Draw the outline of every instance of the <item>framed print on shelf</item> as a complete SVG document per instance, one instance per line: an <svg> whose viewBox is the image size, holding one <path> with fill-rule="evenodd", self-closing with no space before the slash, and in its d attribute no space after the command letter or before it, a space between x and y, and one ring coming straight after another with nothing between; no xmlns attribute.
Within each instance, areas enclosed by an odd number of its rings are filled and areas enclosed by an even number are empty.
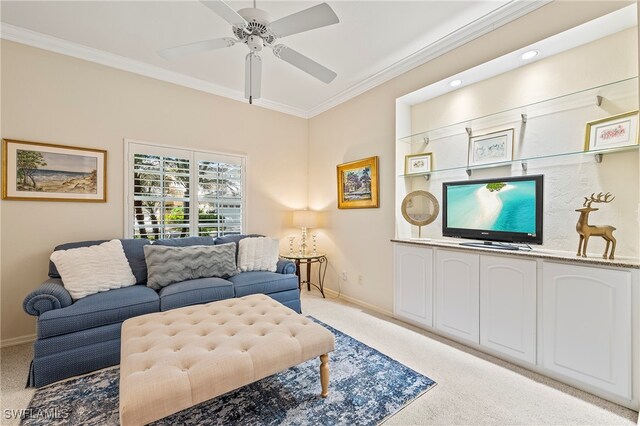
<svg viewBox="0 0 640 426"><path fill-rule="evenodd" d="M608 149L634 145L638 144L638 132L639 110L629 112L593 121L587 123L584 150L589 151Z"/></svg>
<svg viewBox="0 0 640 426"><path fill-rule="evenodd" d="M106 202L106 183L107 151L101 150L52 144L2 139L2 163L3 167L2 186L2 198L8 200L73 201L96 202Z"/></svg>
<svg viewBox="0 0 640 426"><path fill-rule="evenodd" d="M416 174L416 175L428 173L432 171L432 166L433 158L432 153L422 153L418 154L405 155L405 175L409 175Z"/></svg>
<svg viewBox="0 0 640 426"><path fill-rule="evenodd" d="M511 161L513 158L513 150L514 128L477 136L472 136L469 142L468 165L471 166Z"/></svg>
<svg viewBox="0 0 640 426"><path fill-rule="evenodd" d="M368 158L348 163L337 165L338 208L342 209L365 208L375 208L379 207L378 161L378 156Z"/></svg>

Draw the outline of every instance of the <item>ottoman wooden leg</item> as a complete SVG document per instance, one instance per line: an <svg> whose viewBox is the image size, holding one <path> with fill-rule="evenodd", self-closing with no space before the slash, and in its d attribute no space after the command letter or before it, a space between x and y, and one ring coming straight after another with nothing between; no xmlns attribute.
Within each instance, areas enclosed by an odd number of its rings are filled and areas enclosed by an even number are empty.
<svg viewBox="0 0 640 426"><path fill-rule="evenodd" d="M320 375L322 391L321 396L325 399L328 395L329 375L328 354L324 354L320 356L321 365L320 363Z"/></svg>

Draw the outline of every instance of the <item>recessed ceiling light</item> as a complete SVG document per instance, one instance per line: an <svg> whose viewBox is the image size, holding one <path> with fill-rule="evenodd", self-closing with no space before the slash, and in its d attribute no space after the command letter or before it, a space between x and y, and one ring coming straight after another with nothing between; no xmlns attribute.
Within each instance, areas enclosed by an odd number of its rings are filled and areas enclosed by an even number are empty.
<svg viewBox="0 0 640 426"><path fill-rule="evenodd" d="M526 52L521 55L521 59L523 60L527 60L532 58L538 55L539 52L536 50L532 50Z"/></svg>
<svg viewBox="0 0 640 426"><path fill-rule="evenodd" d="M452 81L448 84L452 87L456 87L462 84L462 80L458 79Z"/></svg>

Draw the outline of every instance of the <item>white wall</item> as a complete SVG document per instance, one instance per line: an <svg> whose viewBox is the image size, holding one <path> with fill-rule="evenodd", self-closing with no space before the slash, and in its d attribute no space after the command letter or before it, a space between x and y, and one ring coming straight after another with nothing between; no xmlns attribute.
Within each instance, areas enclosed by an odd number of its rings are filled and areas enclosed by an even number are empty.
<svg viewBox="0 0 640 426"><path fill-rule="evenodd" d="M637 28L632 28L452 92L411 107L412 133L474 118L601 85L637 76ZM614 234L618 238L617 257L638 257L639 251L637 208L639 200L637 187L629 182L638 182L638 151L605 155L603 163L597 164L593 156L577 155L554 159L529 160L527 175L545 174L543 249L573 252L577 251L578 237L575 227L579 214L573 211L582 206L584 197L594 193L611 191L617 198L610 204L593 205L601 210L590 214L590 224L612 224L618 229ZM493 127L476 127L472 130L478 135L514 127L514 158L524 158L564 152L579 152L583 150L586 122L638 109L637 82L616 84L617 89L605 88L570 101L559 99L548 105L529 108L529 120L523 125L517 114L512 114L514 121L493 123ZM466 165L468 137L460 125L460 132L454 136L431 140L429 146L414 146L415 152L433 152L436 169ZM441 201L443 181L469 179L463 170L455 172L434 173L429 182L422 178L413 178L398 183L407 185L406 191L422 189L430 191ZM471 179L525 174L518 163L510 166L473 171ZM436 221L423 229L423 237L442 238L441 220ZM605 241L599 237L589 240L589 255L604 253ZM605 96L602 105L596 106L595 93ZM414 226L411 232L418 236Z"/></svg>
<svg viewBox="0 0 640 426"><path fill-rule="evenodd" d="M310 120L309 151L309 203L311 207L325 211L326 227L322 231L320 245L329 257L328 288L337 289L340 285L342 293L385 311L392 311L392 239L395 233L395 130L395 99L406 94L460 72L615 10L630 3L603 1L587 2L553 2L517 20L334 108ZM340 210L336 208L336 176L335 165L374 155L380 156L380 209ZM349 279L346 283L340 280L341 271L347 271ZM358 284L357 275L363 275L363 285Z"/></svg>
<svg viewBox="0 0 640 426"><path fill-rule="evenodd" d="M1 71L2 103L1 131L4 138L108 149L108 203L3 201L1 231L1 337L3 342L35 333L35 320L22 311L22 299L46 278L48 257L55 245L72 241L123 237L123 192L123 138L223 152L248 154L248 231L281 237L289 231L288 212L292 209L306 207L307 171L306 167L308 126L307 120L283 114L65 56L2 40L2 65Z"/></svg>

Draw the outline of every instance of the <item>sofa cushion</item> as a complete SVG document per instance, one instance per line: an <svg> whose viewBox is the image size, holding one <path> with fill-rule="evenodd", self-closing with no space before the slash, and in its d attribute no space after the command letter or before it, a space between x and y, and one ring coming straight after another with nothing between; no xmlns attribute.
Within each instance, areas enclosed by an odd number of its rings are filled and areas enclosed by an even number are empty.
<svg viewBox="0 0 640 426"><path fill-rule="evenodd" d="M286 275L273 272L267 272L262 271L258 272L244 272L227 279L234 284L235 293L235 297L241 297L246 295L259 293L266 294L275 293L287 290L298 289L298 277L295 275Z"/></svg>
<svg viewBox="0 0 640 426"><path fill-rule="evenodd" d="M215 277L226 278L237 273L236 263L234 255L235 249L234 243L216 246L200 246L178 247L160 246L152 245L144 247L148 271L147 286L156 290L174 283L200 278Z"/></svg>
<svg viewBox="0 0 640 426"><path fill-rule="evenodd" d="M144 253L144 246L151 244L150 240L142 238L138 238L134 239L121 239L123 249L131 268L132 272L136 278L136 284L142 284L146 283L147 277L147 268Z"/></svg>
<svg viewBox="0 0 640 426"><path fill-rule="evenodd" d="M279 243L276 239L265 237L252 237L243 239L238 243L239 247L237 259L238 268L241 272L258 271L265 271L276 272L279 253Z"/></svg>
<svg viewBox="0 0 640 426"><path fill-rule="evenodd" d="M221 278L200 278L181 282L162 288L159 293L160 299L160 310L164 311L185 306L208 303L214 301L225 299L234 298L233 284L230 282Z"/></svg>
<svg viewBox="0 0 640 426"><path fill-rule="evenodd" d="M76 248L93 246L94 245L99 245L110 240L90 240L86 241L67 243L55 246L54 251L62 250L66 250ZM50 259L49 264L49 271L48 275L52 278L61 278L61 277L54 263Z"/></svg>
<svg viewBox="0 0 640 426"><path fill-rule="evenodd" d="M239 241L245 238L254 237L264 237L264 235L256 234L242 234L238 235L229 235L221 237L217 237L215 240L216 245L232 243L236 243L236 260L238 256L239 245Z"/></svg>
<svg viewBox="0 0 640 426"><path fill-rule="evenodd" d="M45 312L39 317L37 331L38 338L44 338L110 324L119 323L128 318L148 313L159 311L159 296L155 291L145 286L134 285L134 286L111 290L91 295L81 299L69 306L61 309L56 309Z"/></svg>
<svg viewBox="0 0 640 426"><path fill-rule="evenodd" d="M155 245L177 247L182 247L198 245L212 245L216 244L213 237L188 237L184 238L174 238L162 239L156 240L153 244Z"/></svg>
<svg viewBox="0 0 640 426"><path fill-rule="evenodd" d="M96 293L133 285L137 282L132 272L122 247L122 243L116 239L97 245L66 250L59 250L52 253L50 258L56 266L62 278L63 284L73 299L77 300Z"/></svg>
<svg viewBox="0 0 640 426"><path fill-rule="evenodd" d="M151 244L151 241L146 239L121 239L122 246L133 273L136 278L136 284L146 283L147 272L143 249L144 245ZM85 241L62 244L55 247L54 251L85 247L101 244L109 240L94 240L90 241ZM54 263L50 260L49 265L49 277L54 278L60 278L60 275Z"/></svg>

